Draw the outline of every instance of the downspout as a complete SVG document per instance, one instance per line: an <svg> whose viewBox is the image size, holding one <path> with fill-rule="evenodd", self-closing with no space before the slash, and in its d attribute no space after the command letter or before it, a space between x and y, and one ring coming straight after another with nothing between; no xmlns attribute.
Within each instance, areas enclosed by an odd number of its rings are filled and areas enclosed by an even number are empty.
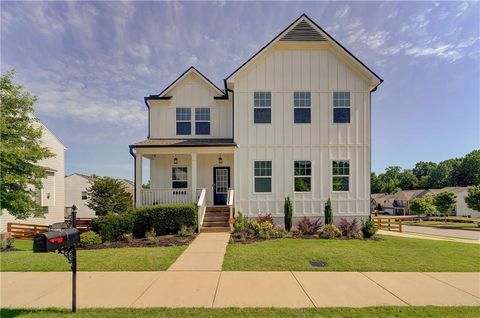
<svg viewBox="0 0 480 318"><path fill-rule="evenodd" d="M234 113L235 109L234 100L234 90L228 88L227 85L226 79L225 78L224 82L227 98L228 100L228 92L231 92L232 94L232 138L235 143L234 133L235 125L234 117L235 115Z"/></svg>
<svg viewBox="0 0 480 318"><path fill-rule="evenodd" d="M136 184L137 186L136 177L137 179L136 172L136 155L133 151L133 147L131 144L129 147L129 151L131 155L134 159L134 193L134 205L136 208Z"/></svg>
<svg viewBox="0 0 480 318"><path fill-rule="evenodd" d="M144 97L144 101L146 106L147 106L148 110L148 128L147 139L150 139L150 106L149 106L147 97Z"/></svg>

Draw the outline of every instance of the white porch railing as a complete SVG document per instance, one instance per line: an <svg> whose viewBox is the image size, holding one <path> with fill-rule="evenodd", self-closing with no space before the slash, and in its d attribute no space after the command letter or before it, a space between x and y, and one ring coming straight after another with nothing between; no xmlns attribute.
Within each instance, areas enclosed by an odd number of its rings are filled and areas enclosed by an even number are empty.
<svg viewBox="0 0 480 318"><path fill-rule="evenodd" d="M198 222L198 232L200 233L204 218L206 210L206 189L201 189L200 194L198 198L197 206Z"/></svg>
<svg viewBox="0 0 480 318"><path fill-rule="evenodd" d="M230 214L229 221L230 226L230 230L233 231L233 224L230 222L233 220L234 216L234 189L230 189L228 190L227 199L227 205L229 209Z"/></svg>
<svg viewBox="0 0 480 318"><path fill-rule="evenodd" d="M192 200L191 189L184 189L162 188L158 188L156 189L141 189L142 202L142 206L149 205L163 204L176 203L187 203L195 200Z"/></svg>

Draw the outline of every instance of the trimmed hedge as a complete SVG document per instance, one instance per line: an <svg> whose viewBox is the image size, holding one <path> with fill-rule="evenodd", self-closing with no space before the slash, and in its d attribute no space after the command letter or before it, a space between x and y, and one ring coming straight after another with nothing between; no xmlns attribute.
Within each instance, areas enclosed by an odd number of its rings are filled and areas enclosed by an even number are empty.
<svg viewBox="0 0 480 318"><path fill-rule="evenodd" d="M158 205L141 207L135 210L135 219L133 229L133 233L135 237L144 237L146 232L150 230L153 227L157 235L172 234L177 234L182 225L197 228L197 206L193 203L176 203L178 204Z"/></svg>
<svg viewBox="0 0 480 318"><path fill-rule="evenodd" d="M121 240L124 234L128 233L132 233L135 220L136 216L136 212L126 212L118 215L114 214L103 216L96 218L92 219L92 230L97 233L101 236L103 241L114 241Z"/></svg>

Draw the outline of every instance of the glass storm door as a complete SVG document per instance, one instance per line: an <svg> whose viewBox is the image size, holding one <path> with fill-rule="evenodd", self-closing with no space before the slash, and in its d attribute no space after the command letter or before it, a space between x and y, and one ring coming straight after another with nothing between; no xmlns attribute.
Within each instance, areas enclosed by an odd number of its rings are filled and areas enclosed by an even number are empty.
<svg viewBox="0 0 480 318"><path fill-rule="evenodd" d="M214 176L213 193L214 205L226 205L227 196L228 190L230 186L230 180L229 176L230 168L228 167L213 167Z"/></svg>

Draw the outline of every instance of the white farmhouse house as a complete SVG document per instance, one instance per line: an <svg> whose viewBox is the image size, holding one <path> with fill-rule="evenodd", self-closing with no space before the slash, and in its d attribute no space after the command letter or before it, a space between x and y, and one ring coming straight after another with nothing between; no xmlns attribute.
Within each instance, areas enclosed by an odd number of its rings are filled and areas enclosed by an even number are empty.
<svg viewBox="0 0 480 318"><path fill-rule="evenodd" d="M42 129L42 136L41 141L42 145L50 149L54 156L40 161L38 164L47 169L47 176L42 181L43 188L36 191L36 201L42 206L45 213L43 217L32 217L25 220L18 220L6 211L2 211L0 218L0 232L6 232L8 223L20 223L46 225L64 221L64 208L65 204L64 189L64 153L66 149L59 139L42 123L38 122Z"/></svg>
<svg viewBox="0 0 480 318"><path fill-rule="evenodd" d="M224 205L249 217L255 217L259 213L271 213L277 222L282 223L285 196L289 195L294 203L294 217L322 218L325 202L331 197L335 218L361 218L369 215L370 204L371 112L371 94L383 80L329 35L306 15L302 15L224 80L224 89L220 89L192 66L160 93L144 97L149 114L147 139L130 145L130 151L135 159L136 206L161 203L195 201L199 203L201 224L204 220L204 208L208 206L204 226L225 227L225 223L213 222L209 212L221 212ZM142 189L142 157L150 160L150 189Z"/></svg>

